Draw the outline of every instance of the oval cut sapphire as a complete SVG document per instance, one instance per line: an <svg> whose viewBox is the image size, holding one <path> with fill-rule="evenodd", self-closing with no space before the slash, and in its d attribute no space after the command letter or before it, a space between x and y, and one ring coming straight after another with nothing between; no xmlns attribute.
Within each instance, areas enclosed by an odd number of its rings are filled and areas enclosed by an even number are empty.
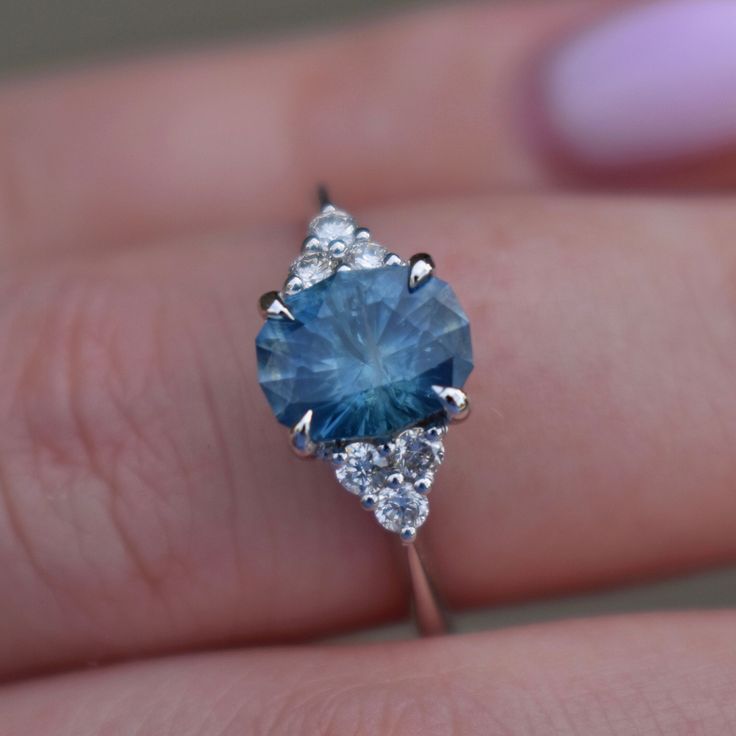
<svg viewBox="0 0 736 736"><path fill-rule="evenodd" d="M408 289L408 267L392 266L378 269L337 272L334 276L285 299L295 321L267 319L256 339L259 382L279 422L292 427L310 408L313 412L310 437L317 442L340 440L388 437L407 427L440 414L444 409L432 385L462 387L473 367L469 323L450 286L435 276L414 291Z"/></svg>

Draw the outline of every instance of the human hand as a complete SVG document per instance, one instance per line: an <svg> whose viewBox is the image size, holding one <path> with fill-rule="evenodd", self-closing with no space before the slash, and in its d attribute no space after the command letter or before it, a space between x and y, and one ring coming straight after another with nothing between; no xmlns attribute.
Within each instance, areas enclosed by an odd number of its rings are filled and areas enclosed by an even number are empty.
<svg viewBox="0 0 736 736"><path fill-rule="evenodd" d="M586 734L725 734L735 729L733 613L695 613L578 621L468 636L366 646L292 646L297 642L391 620L405 613L407 593L388 538L337 487L326 466L301 472L257 387L253 351L258 293L278 284L298 242L313 186L321 180L391 248L430 251L471 314L476 352L471 423L448 437L448 456L432 496L432 521L422 530L443 594L457 608L632 580L731 561L736 557L735 340L736 215L726 194L736 181L733 156L736 11L728 1L665 3L597 21L615 3L555 2L525 6L448 9L329 36L7 84L0 93L0 244L4 260L0 320L0 669L8 682L0 691L1 736L308 734ZM559 41L585 19L596 29Z"/></svg>

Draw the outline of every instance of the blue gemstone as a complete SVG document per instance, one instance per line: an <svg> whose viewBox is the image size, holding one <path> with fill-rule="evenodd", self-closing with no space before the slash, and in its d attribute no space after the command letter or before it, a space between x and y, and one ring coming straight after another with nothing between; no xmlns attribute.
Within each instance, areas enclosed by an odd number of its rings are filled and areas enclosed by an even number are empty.
<svg viewBox="0 0 736 736"><path fill-rule="evenodd" d="M392 266L379 269L343 271L285 300L296 321L267 320L256 339L259 381L279 422L291 427L310 409L314 410L310 434L315 441L386 437L443 411L432 385L462 387L473 367L469 323L450 286L435 276L413 292L408 289L408 267Z"/></svg>

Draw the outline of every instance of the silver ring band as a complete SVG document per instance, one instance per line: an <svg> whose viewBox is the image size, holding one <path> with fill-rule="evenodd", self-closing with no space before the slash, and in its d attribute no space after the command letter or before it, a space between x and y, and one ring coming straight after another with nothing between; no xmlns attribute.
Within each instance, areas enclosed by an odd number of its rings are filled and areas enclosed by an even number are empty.
<svg viewBox="0 0 736 736"><path fill-rule="evenodd" d="M420 635L424 637L442 635L449 632L450 626L447 612L428 573L425 559L418 543L402 545L406 551L408 574L411 587L411 602L413 619Z"/></svg>

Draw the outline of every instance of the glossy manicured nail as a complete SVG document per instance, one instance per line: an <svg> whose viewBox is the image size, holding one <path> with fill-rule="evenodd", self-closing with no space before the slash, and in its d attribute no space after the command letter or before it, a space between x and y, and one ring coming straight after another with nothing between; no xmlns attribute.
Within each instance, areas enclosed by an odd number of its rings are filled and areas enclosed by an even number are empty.
<svg viewBox="0 0 736 736"><path fill-rule="evenodd" d="M542 113L550 135L563 151L584 165L607 168L626 167L696 155L736 143L736 0L662 0L628 8L606 17L556 50L542 67Z"/></svg>

